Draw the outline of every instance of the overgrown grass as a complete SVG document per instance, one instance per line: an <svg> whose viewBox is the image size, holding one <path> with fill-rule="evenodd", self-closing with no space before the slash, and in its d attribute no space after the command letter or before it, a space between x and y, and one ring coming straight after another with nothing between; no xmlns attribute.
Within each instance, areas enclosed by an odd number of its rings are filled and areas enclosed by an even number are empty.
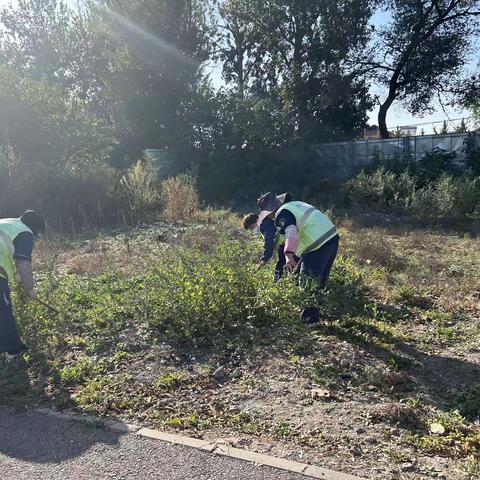
<svg viewBox="0 0 480 480"><path fill-rule="evenodd" d="M455 459L473 456L478 433L473 423L479 414L477 402L478 366L460 356L479 340L480 330L478 322L480 277L477 239L430 232L347 227L342 233L341 249L327 290L317 295L313 284L299 290L295 279L287 277L274 284L270 268L254 271L261 245L236 228L237 218L229 213L202 212L199 223L176 226L161 224L144 229L98 235L85 241L65 240L42 244L38 253L39 295L61 311L57 317L37 303L15 305L24 337L31 348L25 369L0 361L2 403L44 398L60 408L71 407L102 415L116 415L167 428L205 431L225 427L241 433L278 439L317 449L329 442L310 425L303 427L290 418L245 408L242 397L266 390L261 364L273 359L282 366L276 382L283 378L307 382L313 390L300 390L293 408L340 404L352 397L368 403L372 394L383 402L366 416L367 421L395 426L407 432L402 441L421 452L449 455L448 445L464 442L468 446L451 450ZM317 331L309 331L299 320L302 308L313 303L321 306L323 322ZM428 433L428 424L456 409L461 417L440 439ZM224 367L223 379L212 376L219 365ZM327 391L325 398L314 393L319 386ZM266 403L275 400L264 392Z"/></svg>

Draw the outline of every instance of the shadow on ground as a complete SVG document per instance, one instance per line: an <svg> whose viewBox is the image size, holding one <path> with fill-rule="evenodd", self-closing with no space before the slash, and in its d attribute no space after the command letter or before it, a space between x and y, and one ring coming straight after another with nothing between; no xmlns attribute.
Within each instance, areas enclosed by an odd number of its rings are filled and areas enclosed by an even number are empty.
<svg viewBox="0 0 480 480"><path fill-rule="evenodd" d="M115 445L119 443L120 435L101 429L87 426L80 423L33 412L18 413L9 408L0 407L0 465L2 456L18 459L29 463L46 464L50 463L57 464L66 460L77 458L83 454L96 444L100 443L110 445Z"/></svg>
<svg viewBox="0 0 480 480"><path fill-rule="evenodd" d="M415 338L408 342L395 335L394 330L383 328L375 322L369 321L369 311L373 309L382 320L384 325L393 326L407 317L411 323L415 321L414 311L405 306L399 308L375 302L368 287L360 280L343 284L337 280L324 298L326 321L319 331L358 346L381 361L385 367L407 377L402 380L398 390L392 387L391 393L400 397L407 393L415 393L420 395L430 404L446 411L455 408L459 393L468 390L479 383L480 375L480 363L440 354L430 354L420 350L415 344Z"/></svg>

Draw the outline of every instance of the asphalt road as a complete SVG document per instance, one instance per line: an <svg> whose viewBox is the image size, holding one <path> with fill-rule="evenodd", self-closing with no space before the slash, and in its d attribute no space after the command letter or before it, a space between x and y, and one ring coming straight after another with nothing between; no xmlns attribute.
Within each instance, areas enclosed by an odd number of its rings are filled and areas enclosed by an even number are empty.
<svg viewBox="0 0 480 480"><path fill-rule="evenodd" d="M238 460L218 456L188 448L169 444L132 435L123 435L69 420L60 419L34 412L16 413L0 407L0 480L99 480L112 479L131 480L135 479L148 480L238 480L242 479L269 480L305 480L306 477L266 467L262 467Z"/></svg>

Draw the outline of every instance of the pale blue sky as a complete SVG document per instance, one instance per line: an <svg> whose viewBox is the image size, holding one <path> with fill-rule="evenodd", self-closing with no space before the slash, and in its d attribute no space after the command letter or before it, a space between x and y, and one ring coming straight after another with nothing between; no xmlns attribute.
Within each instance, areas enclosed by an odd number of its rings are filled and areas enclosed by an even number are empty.
<svg viewBox="0 0 480 480"><path fill-rule="evenodd" d="M387 120L390 128L398 126L410 125L420 123L440 122L447 118L455 118L470 117L470 112L460 109L447 108L445 113L439 104L437 110L434 114L428 115L422 118L412 116L396 102L390 109ZM384 12L379 12L374 16L373 23L377 25L385 23L388 19ZM214 84L220 84L221 70L216 66L209 70L212 72L212 77ZM377 117L378 107L369 115L371 124L377 124ZM385 93L383 89L379 87L372 87L372 92L382 97ZM11 4L15 4L17 0L0 0L0 7ZM419 128L424 128L426 133L432 132L432 123ZM66 3L74 7L77 5L77 0L66 0Z"/></svg>

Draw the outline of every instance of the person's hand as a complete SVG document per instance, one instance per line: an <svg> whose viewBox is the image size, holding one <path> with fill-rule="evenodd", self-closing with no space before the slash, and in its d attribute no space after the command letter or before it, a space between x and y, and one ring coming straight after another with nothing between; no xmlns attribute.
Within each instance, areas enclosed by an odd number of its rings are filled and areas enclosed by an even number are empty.
<svg viewBox="0 0 480 480"><path fill-rule="evenodd" d="M286 267L288 272L291 273L292 273L297 265L297 263L294 257L294 254L292 253L287 253L285 254L286 258Z"/></svg>

